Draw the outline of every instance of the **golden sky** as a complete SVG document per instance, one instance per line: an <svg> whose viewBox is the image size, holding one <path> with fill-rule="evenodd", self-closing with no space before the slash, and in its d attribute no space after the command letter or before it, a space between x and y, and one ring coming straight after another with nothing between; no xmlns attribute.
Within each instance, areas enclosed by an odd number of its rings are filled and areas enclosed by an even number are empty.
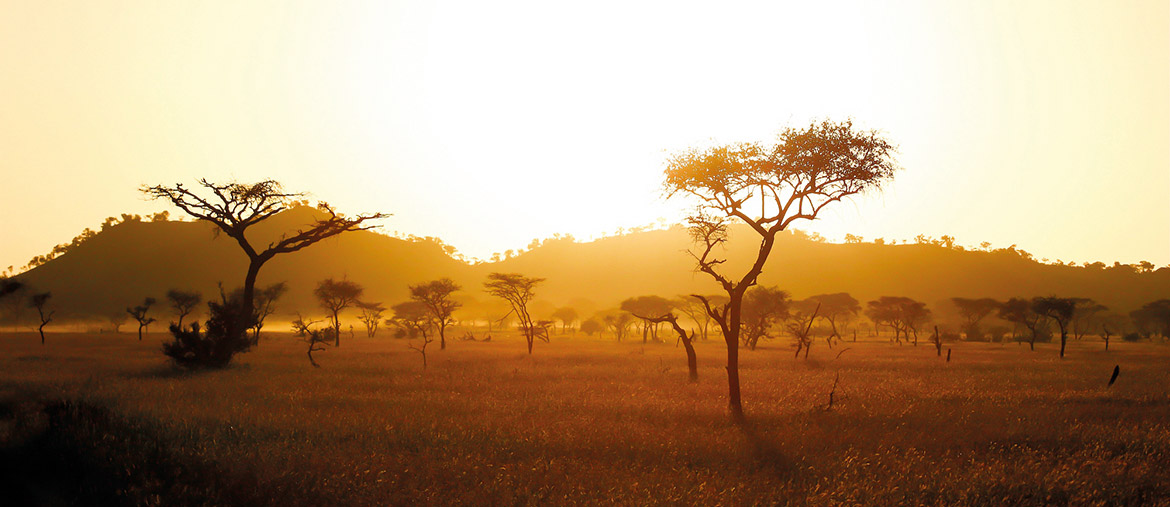
<svg viewBox="0 0 1170 507"><path fill-rule="evenodd" d="M1042 258L1170 264L1170 2L1158 1L808 2L288 1L0 1L0 207L10 219L0 223L0 266L17 265L113 215L167 209L137 193L140 184L273 178L349 211L390 211L386 230L441 237L468 255L483 257L561 232L582 238L680 216L681 203L663 203L659 191L665 153L709 141L768 140L779 128L829 116L881 129L899 146L902 171L884 193L839 206L810 228L834 239L853 232L869 239L951 234L964 244L1018 245Z"/></svg>

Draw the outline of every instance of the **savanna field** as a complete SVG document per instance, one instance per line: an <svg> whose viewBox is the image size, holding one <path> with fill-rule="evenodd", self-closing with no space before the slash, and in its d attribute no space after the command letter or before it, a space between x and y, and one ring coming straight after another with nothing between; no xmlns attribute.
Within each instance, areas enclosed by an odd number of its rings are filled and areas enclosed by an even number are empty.
<svg viewBox="0 0 1170 507"><path fill-rule="evenodd" d="M1058 359L1055 345L956 343L949 364L927 344L897 346L883 339L843 344L831 350L817 342L808 360L795 359L783 340L740 353L748 427L728 423L722 341L698 342L700 382L687 383L684 352L670 343L615 342L556 334L529 356L520 337L497 336L491 343L452 341L445 352L431 343L425 372L419 354L398 338L344 338L340 347L314 354L322 368L310 367L303 343L288 334L271 333L227 370L186 373L169 366L158 351L164 334L150 334L140 343L133 334L50 334L44 347L34 333L4 333L0 371L0 433L3 485L11 505L131 504L422 505L478 504L947 505L1170 505L1170 349L1162 344L1114 342L1108 352L1097 338L1071 342L1067 359ZM1122 368L1115 386L1105 387L1115 364ZM832 409L825 407L838 377Z"/></svg>

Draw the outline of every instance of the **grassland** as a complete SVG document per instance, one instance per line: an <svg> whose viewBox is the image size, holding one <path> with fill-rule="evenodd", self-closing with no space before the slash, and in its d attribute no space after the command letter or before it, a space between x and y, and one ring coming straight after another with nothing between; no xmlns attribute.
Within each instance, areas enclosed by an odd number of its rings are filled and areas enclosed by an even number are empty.
<svg viewBox="0 0 1170 507"><path fill-rule="evenodd" d="M302 344L287 335L273 334L228 370L192 374L174 371L158 351L163 336L52 334L43 348L34 334L0 335L0 434L3 486L12 501L41 503L224 504L523 504L1064 505L1170 505L1170 347L1147 343L1116 343L1107 353L1098 339L1071 343L1067 360L1058 360L1055 347L959 343L949 364L929 347L858 342L840 356L818 343L808 360L798 360L779 342L742 354L745 404L751 424L743 429L726 422L722 343L699 343L700 383L688 384L683 353L671 344L621 343L555 336L529 356L515 337L486 343L455 341L443 353L432 343L428 370L403 340L354 338L316 356L322 368L310 367ZM1114 365L1122 366L1117 385L1105 387ZM826 411L829 392L839 374L835 405Z"/></svg>

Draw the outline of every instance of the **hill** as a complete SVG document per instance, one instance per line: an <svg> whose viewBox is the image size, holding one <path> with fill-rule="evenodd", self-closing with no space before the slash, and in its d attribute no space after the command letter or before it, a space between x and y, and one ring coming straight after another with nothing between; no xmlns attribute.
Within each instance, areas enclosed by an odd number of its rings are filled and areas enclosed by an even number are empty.
<svg viewBox="0 0 1170 507"><path fill-rule="evenodd" d="M311 292L317 281L328 277L347 278L366 286L368 299L392 304L407 298L407 285L446 276L463 285L469 306L488 299L479 289L485 276L492 271L513 271L548 279L538 292L543 308L567 304L605 309L630 296L649 294L672 295L716 292L719 287L704 274L694 272L693 259L685 252L692 245L684 228L675 227L581 242L565 239L549 239L531 250L498 262L471 264L452 258L438 241L400 239L369 231L349 233L298 252L275 257L261 272L259 286L284 280L290 288L280 305L283 314L317 311ZM1129 311L1149 301L1170 296L1170 268L1144 273L1130 266L1094 268L1044 264L1017 250L971 251L930 244L838 244L816 241L800 233L782 234L760 280L762 284L781 286L797 297L845 291L864 301L884 295L906 296L928 302L939 316L951 311L945 301L952 296L1006 298L1053 294L1092 298L1118 311ZM218 281L230 289L240 283L246 268L246 258L232 239L216 234L214 227L204 222L127 222L105 230L50 261L18 276L29 286L54 292L53 302L64 320L98 319L120 314L149 295L160 300L169 288L196 289L208 296L216 294ZM250 238L255 244L313 221L315 210L300 206L258 225ZM753 256L758 243L750 229L736 228L731 231L726 272L737 273Z"/></svg>

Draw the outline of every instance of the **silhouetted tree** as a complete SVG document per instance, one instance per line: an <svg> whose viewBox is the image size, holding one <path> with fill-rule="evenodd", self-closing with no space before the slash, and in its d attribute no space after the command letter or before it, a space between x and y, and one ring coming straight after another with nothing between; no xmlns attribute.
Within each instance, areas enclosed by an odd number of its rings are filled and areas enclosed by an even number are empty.
<svg viewBox="0 0 1170 507"><path fill-rule="evenodd" d="M575 309L571 307L560 307L553 312L552 316L556 319L561 321L562 325L562 334L566 333L566 328L570 327L577 319L578 315Z"/></svg>
<svg viewBox="0 0 1170 507"><path fill-rule="evenodd" d="M155 322L155 319L147 316L147 313L156 301L154 298L146 297L143 304L133 307L127 307L126 312L139 323L138 334L138 338L140 342L143 337L143 333L149 324Z"/></svg>
<svg viewBox="0 0 1170 507"><path fill-rule="evenodd" d="M1049 297L1038 297L1033 299L1032 303L1033 311L1038 314L1046 316L1056 322L1059 327L1061 337L1060 358L1064 358L1069 325L1073 317L1076 303L1073 298L1063 298L1051 296Z"/></svg>
<svg viewBox="0 0 1170 507"><path fill-rule="evenodd" d="M202 300L202 296L199 292L191 291L189 292L176 289L170 289L166 294L167 299L175 310L178 317L177 326L182 329L183 320Z"/></svg>
<svg viewBox="0 0 1170 507"><path fill-rule="evenodd" d="M253 334L252 339L254 343L258 343L265 319L275 312L275 302L287 292L287 285L283 282L279 282L268 286L256 292L254 298L254 321L252 327ZM238 297L242 298L242 294Z"/></svg>
<svg viewBox="0 0 1170 507"><path fill-rule="evenodd" d="M321 367L315 361L313 357L313 352L325 351L328 344L336 338L329 335L335 332L334 327L318 328L312 326L319 321L307 321L298 313L297 319L291 323L295 336L301 337L303 341L307 344L307 356L312 366L316 368Z"/></svg>
<svg viewBox="0 0 1170 507"><path fill-rule="evenodd" d="M1104 312L1108 311L1107 307L1098 303L1090 298L1071 298L1074 304L1073 315L1070 324L1070 330L1075 340L1079 340L1086 334L1100 327L1099 316Z"/></svg>
<svg viewBox="0 0 1170 507"><path fill-rule="evenodd" d="M512 309L511 313L517 316L520 321L521 330L527 340L528 354L532 353L534 341L543 330L536 325L528 310L528 304L535 295L534 289L545 280L543 278L527 277L517 273L501 273L496 272L488 274L488 281L484 283L486 293L503 299L508 302Z"/></svg>
<svg viewBox="0 0 1170 507"><path fill-rule="evenodd" d="M865 315L877 325L885 325L891 327L895 333L894 340L901 344L901 336L909 340L913 335L913 344L917 346L917 329L928 321L931 313L924 303L905 297L882 296L877 300L868 302Z"/></svg>
<svg viewBox="0 0 1170 507"><path fill-rule="evenodd" d="M453 293L459 291L461 287L448 278L441 279L409 287L411 298L424 304L429 310L438 329L440 341L440 350L445 350L445 330L447 326L453 323L452 315L462 305L452 297Z"/></svg>
<svg viewBox="0 0 1170 507"><path fill-rule="evenodd" d="M820 302L808 299L793 303L793 312L785 317L788 319L788 329L793 334L796 344L795 357L799 357L803 349L806 361L812 344L812 326L820 311Z"/></svg>
<svg viewBox="0 0 1170 507"><path fill-rule="evenodd" d="M677 318L673 313L669 312L661 316L653 317L634 314L635 317L653 323L658 323L665 322L670 324L678 336L678 340L683 344L687 357L689 375L688 376L690 382L698 382L697 361L697 355L692 343L694 338L694 331L689 336L677 322Z"/></svg>
<svg viewBox="0 0 1170 507"><path fill-rule="evenodd" d="M654 319L669 313L673 310L673 302L662 297L650 295L631 298L622 301L619 306L621 310L628 312L642 321L642 329L643 345L647 342L648 335L658 342L657 331L658 324L666 321Z"/></svg>
<svg viewBox="0 0 1170 507"><path fill-rule="evenodd" d="M712 318L707 312L702 302L690 296L680 296L673 301L675 308L687 315L699 328L699 336L705 342L708 338L708 331ZM705 297L712 305L717 306L726 304L727 300L726 296L718 295L706 295Z"/></svg>
<svg viewBox="0 0 1170 507"><path fill-rule="evenodd" d="M1147 338L1153 335L1167 336L1170 331L1170 299L1162 299L1145 304L1140 308L1131 312L1130 317L1138 333Z"/></svg>
<svg viewBox="0 0 1170 507"><path fill-rule="evenodd" d="M270 180L250 184L238 183L216 184L201 178L199 185L204 189L197 193L180 183L170 186L143 186L140 190L153 199L165 199L192 217L213 223L224 233L236 241L249 259L249 266L245 276L242 297L239 302L243 307L239 314L247 316L254 315L255 284L260 268L268 261L278 254L295 252L325 239L346 232L370 229L366 222L387 217L383 213L365 214L349 217L337 213L325 203L319 203L317 209L329 216L306 227L282 236L262 249L257 249L246 236L247 229L288 209L302 194L284 192L278 182ZM253 325L249 318L231 325L240 324L241 328L228 330L242 335Z"/></svg>
<svg viewBox="0 0 1170 507"><path fill-rule="evenodd" d="M23 320L24 312L29 306L26 300L26 295L31 289L19 281L8 279L0 289L4 293L0 295L0 300L4 300L5 304L5 318L11 322L15 333Z"/></svg>
<svg viewBox="0 0 1170 507"><path fill-rule="evenodd" d="M192 323L187 330L172 324L169 328L174 340L163 345L163 352L179 366L191 369L208 368L219 368L227 366L236 354L248 351L253 345L253 341L240 329L247 329L254 318L254 314L245 311L245 306L237 299L229 298L220 286L220 302L208 301L208 318L205 332L201 329L198 322Z"/></svg>
<svg viewBox="0 0 1170 507"><path fill-rule="evenodd" d="M313 293L320 306L328 311L330 315L330 325L334 328L335 338L334 347L339 346L340 324L339 316L341 312L358 302L364 290L359 284L346 280L334 280L330 278L319 282Z"/></svg>
<svg viewBox="0 0 1170 507"><path fill-rule="evenodd" d="M109 322L114 333L120 333L120 327L125 324L128 318L125 312L119 311L107 313L106 317L107 321Z"/></svg>
<svg viewBox="0 0 1170 507"><path fill-rule="evenodd" d="M913 338L913 345L917 347L918 341L917 330L923 326L927 325L931 319L931 310L927 308L925 303L906 298L902 308L903 316L903 323L912 334Z"/></svg>
<svg viewBox="0 0 1170 507"><path fill-rule="evenodd" d="M383 314L386 309L380 302L358 302L357 305L362 314L358 317L366 327L367 333L367 337L374 338L379 324L382 320Z"/></svg>
<svg viewBox="0 0 1170 507"><path fill-rule="evenodd" d="M436 324L433 312L424 302L416 300L397 304L392 307L393 316L390 322L407 332L408 341L416 337L421 337L422 341L420 346L415 346L412 342L408 343L408 347L419 352L422 357L424 369L428 368L426 351L427 347L433 340L428 331Z"/></svg>
<svg viewBox="0 0 1170 507"><path fill-rule="evenodd" d="M618 310L606 312L602 315L602 320L615 336L616 341L621 342L633 321L632 315L626 312Z"/></svg>
<svg viewBox="0 0 1170 507"><path fill-rule="evenodd" d="M829 347L833 346L833 339L842 340L841 334L838 329L838 324L845 324L857 316L861 309L859 301L847 293L812 295L808 300L816 302L819 306L819 317L829 324L831 333L827 340Z"/></svg>
<svg viewBox="0 0 1170 507"><path fill-rule="evenodd" d="M955 297L950 300L958 310L964 321L963 329L966 334L968 340L975 341L983 341L983 333L978 324L985 318L999 309L1000 303L994 299L988 298L983 298L975 299Z"/></svg>
<svg viewBox="0 0 1170 507"><path fill-rule="evenodd" d="M47 309L47 303L51 296L50 291L33 295L30 299L30 306L36 309L38 314L39 320L38 331L40 335L42 346L45 344L44 328L49 324L55 311Z"/></svg>
<svg viewBox="0 0 1170 507"><path fill-rule="evenodd" d="M892 160L894 147L876 131L856 131L851 122L837 123L827 121L802 129L790 128L781 132L776 145L740 144L677 153L670 158L665 173L665 185L668 195L687 194L698 199L700 211L689 219L694 239L701 244L699 253L692 252L700 270L712 277L729 296L725 305L712 305L705 297L697 296L705 305L705 309L720 326L727 346L729 407L733 422L745 422L742 406L738 362L742 305L747 289L755 285L775 244L776 236L798 219L812 220L830 203L881 185L892 178L896 168ZM728 217L741 220L761 237L755 260L739 278L726 276L717 270L724 261L716 257L718 249L727 240L725 221ZM760 212L757 216L749 210L758 201Z"/></svg>
<svg viewBox="0 0 1170 507"><path fill-rule="evenodd" d="M1039 336L1040 332L1040 326L1044 316L1035 312L1031 301L1018 298L1013 298L1002 304L998 311L999 317L1004 320L1015 324L1024 326L1030 333L1029 341L1030 349L1034 351L1034 344Z"/></svg>
<svg viewBox="0 0 1170 507"><path fill-rule="evenodd" d="M1113 335L1123 335L1126 331L1128 322L1126 318L1120 314L1112 312L1108 312L1100 317L1099 322L1101 331L1100 335L1105 343L1105 350L1109 350L1110 340Z"/></svg>
<svg viewBox="0 0 1170 507"><path fill-rule="evenodd" d="M742 344L746 346L751 350L755 350L760 339L767 336L768 331L775 325L787 318L791 300L788 293L775 287L768 287L758 286L749 290L744 297L742 307Z"/></svg>
<svg viewBox="0 0 1170 507"><path fill-rule="evenodd" d="M24 286L20 281L12 279L8 277L0 277L0 298L2 298L16 292Z"/></svg>

